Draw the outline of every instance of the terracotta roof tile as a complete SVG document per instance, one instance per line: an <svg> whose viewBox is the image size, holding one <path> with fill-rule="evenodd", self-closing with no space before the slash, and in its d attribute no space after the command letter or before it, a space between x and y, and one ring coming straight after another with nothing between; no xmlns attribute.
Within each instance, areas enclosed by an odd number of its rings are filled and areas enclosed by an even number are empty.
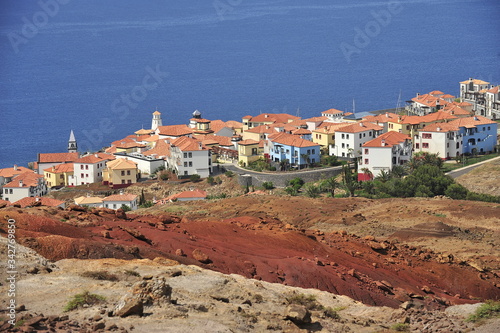
<svg viewBox="0 0 500 333"><path fill-rule="evenodd" d="M262 125L249 129L245 132L251 133L266 134L275 133L276 131L274 126L268 125Z"/></svg>
<svg viewBox="0 0 500 333"><path fill-rule="evenodd" d="M106 163L107 167L107 168L117 170L136 169L138 164L134 162L125 158L117 158L116 160L110 161Z"/></svg>
<svg viewBox="0 0 500 333"><path fill-rule="evenodd" d="M259 143L259 141L254 140L250 139L246 139L248 140L243 140L238 142L238 145L246 146L247 145L255 145Z"/></svg>
<svg viewBox="0 0 500 333"><path fill-rule="evenodd" d="M264 113L254 117L249 118L251 122L264 123L286 123L291 122L291 121L300 119L300 117L298 117L283 113L280 114Z"/></svg>
<svg viewBox="0 0 500 333"><path fill-rule="evenodd" d="M64 164L59 164L55 166L44 169L45 172L54 173L56 174L61 173L69 173L74 171L74 163L62 163Z"/></svg>
<svg viewBox="0 0 500 333"><path fill-rule="evenodd" d="M74 200L77 205L85 205L102 203L103 202L103 198L97 197L92 197L82 196L74 199Z"/></svg>
<svg viewBox="0 0 500 333"><path fill-rule="evenodd" d="M26 197L24 198L12 203L11 205L20 205L21 208L32 206L37 202L40 202L41 205L44 206L56 207L61 205L65 203L66 202L62 201L56 199L45 197Z"/></svg>
<svg viewBox="0 0 500 333"><path fill-rule="evenodd" d="M482 80L476 79L471 79L473 80L468 80L460 82L462 84L469 84L471 81L473 84L482 85L488 84L490 83Z"/></svg>
<svg viewBox="0 0 500 333"><path fill-rule="evenodd" d="M315 143L311 141L305 140L295 135L284 133L279 133L279 135L272 139L270 140L275 143L280 144L296 147L304 148L305 147L319 147L319 144Z"/></svg>
<svg viewBox="0 0 500 333"><path fill-rule="evenodd" d="M43 175L41 175L37 174L32 171L28 171L30 172L25 172L15 177L12 181L5 185L3 186L9 188L32 187L30 186L36 187L40 178L43 178ZM20 186L20 181L22 181L22 186Z"/></svg>
<svg viewBox="0 0 500 333"><path fill-rule="evenodd" d="M40 153L38 156L38 162L41 163L60 163L73 162L77 159L79 158L79 153L75 152L73 153Z"/></svg>
<svg viewBox="0 0 500 333"><path fill-rule="evenodd" d="M361 123L356 123L348 125L341 127L336 130L337 132L348 133L357 133L372 130L380 130L384 129L381 126L367 122L363 122Z"/></svg>
<svg viewBox="0 0 500 333"><path fill-rule="evenodd" d="M364 144L363 143L363 147L391 147L407 140L411 140L411 138L407 135L394 131L390 131L381 135L376 138L369 141Z"/></svg>
<svg viewBox="0 0 500 333"><path fill-rule="evenodd" d="M14 166L16 167L0 169L0 177L9 178L13 177L14 175L18 175L25 172L32 172L34 171L30 169L25 167L19 166Z"/></svg>
<svg viewBox="0 0 500 333"><path fill-rule="evenodd" d="M138 196L134 194L130 194L126 193L127 194L118 194L109 196L102 199L103 202L110 201L131 201L135 200Z"/></svg>
<svg viewBox="0 0 500 333"><path fill-rule="evenodd" d="M158 127L158 131L159 135L174 137L186 136L192 134L194 130L190 128L186 125L169 125L167 126L162 126Z"/></svg>
<svg viewBox="0 0 500 333"><path fill-rule="evenodd" d="M196 151L207 150L207 148L203 146L201 142L193 138L185 137L180 137L171 141L171 145L178 147L181 151L185 152L186 151Z"/></svg>
<svg viewBox="0 0 500 333"><path fill-rule="evenodd" d="M481 116L472 116L474 117L460 118L449 122L449 124L454 125L461 127L472 128L478 125L497 124L496 122L485 117Z"/></svg>
<svg viewBox="0 0 500 333"><path fill-rule="evenodd" d="M321 112L323 114L344 114L344 111L343 111L336 109L332 109L334 108Z"/></svg>
<svg viewBox="0 0 500 333"><path fill-rule="evenodd" d="M172 156L170 151L171 145L165 140L159 139L161 140L158 140L153 148L147 151L143 152L143 155L148 156L152 155L156 155L160 158Z"/></svg>

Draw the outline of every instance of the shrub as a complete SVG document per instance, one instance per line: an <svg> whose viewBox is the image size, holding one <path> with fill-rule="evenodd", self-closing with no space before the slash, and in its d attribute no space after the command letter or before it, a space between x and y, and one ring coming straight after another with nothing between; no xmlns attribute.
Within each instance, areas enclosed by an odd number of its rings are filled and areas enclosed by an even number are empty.
<svg viewBox="0 0 500 333"><path fill-rule="evenodd" d="M215 181L213 176L210 176L206 178L207 183L211 185L212 185L216 182Z"/></svg>
<svg viewBox="0 0 500 333"><path fill-rule="evenodd" d="M292 196L296 196L298 194L298 190L295 187L289 186L285 188L285 192L288 194Z"/></svg>
<svg viewBox="0 0 500 333"><path fill-rule="evenodd" d="M466 199L468 191L466 188L459 184L455 183L450 185L449 185L445 192L445 195L453 199L460 200Z"/></svg>
<svg viewBox="0 0 500 333"><path fill-rule="evenodd" d="M324 310L323 306L317 302L315 295L295 294L286 299L289 304L294 304L301 305L305 307L309 310Z"/></svg>
<svg viewBox="0 0 500 333"><path fill-rule="evenodd" d="M293 187L297 189L297 190L301 188L304 184L305 183L304 180L298 177L297 177L293 179L289 181L288 180L288 185Z"/></svg>
<svg viewBox="0 0 500 333"><path fill-rule="evenodd" d="M324 313L327 318L336 319L340 319L340 317L336 309L330 308L332 307L327 307L324 311Z"/></svg>
<svg viewBox="0 0 500 333"><path fill-rule="evenodd" d="M169 179L168 173L164 172L162 172L159 177L161 180L165 181Z"/></svg>
<svg viewBox="0 0 500 333"><path fill-rule="evenodd" d="M230 178L234 176L234 173L231 171L226 171L225 174L225 176Z"/></svg>
<svg viewBox="0 0 500 333"><path fill-rule="evenodd" d="M120 208L125 212L131 211L131 209L128 205L122 204L122 206Z"/></svg>
<svg viewBox="0 0 500 333"><path fill-rule="evenodd" d="M196 182L200 181L201 177L200 175L196 174L192 174L190 177L190 181L192 182Z"/></svg>
<svg viewBox="0 0 500 333"><path fill-rule="evenodd" d="M145 203L139 206L142 208L148 208L153 206L155 204L151 201L147 201L145 202L143 202Z"/></svg>
<svg viewBox="0 0 500 333"><path fill-rule="evenodd" d="M318 198L321 192L319 187L313 184L309 183L310 184L306 184L305 189L305 193L308 197L313 198Z"/></svg>
<svg viewBox="0 0 500 333"><path fill-rule="evenodd" d="M269 190L273 189L274 188L274 184L271 182L263 182L262 185L264 189Z"/></svg>
<svg viewBox="0 0 500 333"><path fill-rule="evenodd" d="M96 294L92 294L87 291L82 292L84 293L74 295L67 304L62 311L66 312L71 311L80 307L82 307L85 305L89 305L89 306L101 303L105 301L104 297Z"/></svg>
<svg viewBox="0 0 500 333"><path fill-rule="evenodd" d="M391 328L392 329L399 332L408 332L410 331L410 327L409 324L401 323L396 323L398 324L394 324Z"/></svg>
<svg viewBox="0 0 500 333"><path fill-rule="evenodd" d="M481 305L475 312L475 313L469 316L466 320L466 321L473 322L477 322L481 320L500 316L500 301L487 301L486 303Z"/></svg>
<svg viewBox="0 0 500 333"><path fill-rule="evenodd" d="M98 280L118 281L118 277L115 275L105 271L87 271L83 273L82 272L81 276L86 277L92 278Z"/></svg>
<svg viewBox="0 0 500 333"><path fill-rule="evenodd" d="M137 272L133 270L126 270L123 272L127 275L131 276L140 277L140 274Z"/></svg>

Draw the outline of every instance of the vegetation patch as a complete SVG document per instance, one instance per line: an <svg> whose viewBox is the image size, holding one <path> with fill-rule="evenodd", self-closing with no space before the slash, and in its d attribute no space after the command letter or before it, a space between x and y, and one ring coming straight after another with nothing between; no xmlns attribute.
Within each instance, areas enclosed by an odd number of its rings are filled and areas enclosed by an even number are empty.
<svg viewBox="0 0 500 333"><path fill-rule="evenodd" d="M115 275L105 271L87 271L82 274L83 277L86 277L98 280L117 281L118 281L118 277Z"/></svg>
<svg viewBox="0 0 500 333"><path fill-rule="evenodd" d="M309 310L316 310L320 311L325 310L324 306L317 302L316 296L312 295L300 294L295 294L285 299L288 301L288 304L292 304L301 305L305 307Z"/></svg>
<svg viewBox="0 0 500 333"><path fill-rule="evenodd" d="M500 317L500 301L487 301L486 303L481 305L475 312L475 313L468 317L466 321L471 322L477 322L491 318L496 317Z"/></svg>
<svg viewBox="0 0 500 333"><path fill-rule="evenodd" d="M105 297L96 294L92 294L88 291L84 291L83 293L74 295L63 309L65 313L66 312L71 311L81 307L86 306L84 305L90 306L101 303L105 301Z"/></svg>

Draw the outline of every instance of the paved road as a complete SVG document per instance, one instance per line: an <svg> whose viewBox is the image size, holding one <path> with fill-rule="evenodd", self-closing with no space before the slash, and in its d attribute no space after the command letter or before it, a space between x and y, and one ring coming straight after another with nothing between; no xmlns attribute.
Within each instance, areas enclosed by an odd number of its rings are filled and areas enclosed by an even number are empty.
<svg viewBox="0 0 500 333"><path fill-rule="evenodd" d="M468 166L448 172L448 173L445 174L448 175L455 179L467 173L483 164L500 159L500 156L495 158L484 161Z"/></svg>

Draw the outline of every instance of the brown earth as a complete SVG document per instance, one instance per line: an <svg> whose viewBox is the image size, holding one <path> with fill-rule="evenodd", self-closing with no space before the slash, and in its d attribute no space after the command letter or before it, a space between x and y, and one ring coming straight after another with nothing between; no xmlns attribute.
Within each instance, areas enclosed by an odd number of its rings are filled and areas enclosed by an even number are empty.
<svg viewBox="0 0 500 333"><path fill-rule="evenodd" d="M457 178L456 181L471 191L493 195L500 196L500 159L498 158L490 162L484 164Z"/></svg>
<svg viewBox="0 0 500 333"><path fill-rule="evenodd" d="M128 220L121 219L111 211L105 209L83 212L38 208L22 210L7 208L0 210L1 234L6 232L5 217L16 219L18 243L31 248L51 260L67 258L103 258L108 257L124 259L165 257L186 264L194 264L224 273L236 273L251 278L294 286L318 289L349 296L366 304L396 307L405 301L414 300L432 308L444 305L470 303L486 299L500 299L500 274L498 257L499 205L442 199L399 199L373 200L356 198L346 199L313 199L294 197L277 197L265 195L242 197L215 201L183 203L152 208L148 215L130 215ZM167 215L164 210L179 212L182 217Z"/></svg>

